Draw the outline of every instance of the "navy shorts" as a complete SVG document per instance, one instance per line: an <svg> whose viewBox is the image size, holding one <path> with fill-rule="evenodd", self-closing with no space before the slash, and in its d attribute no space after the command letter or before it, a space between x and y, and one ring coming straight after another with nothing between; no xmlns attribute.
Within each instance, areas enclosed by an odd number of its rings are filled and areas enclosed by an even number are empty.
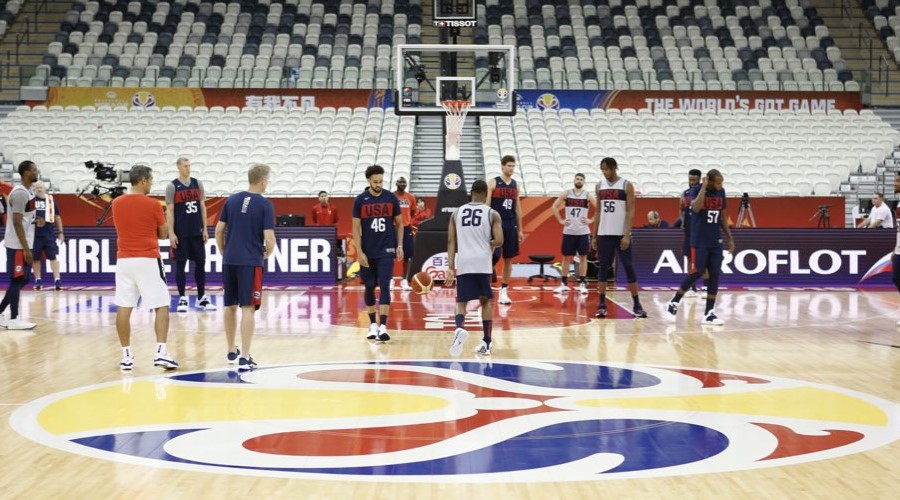
<svg viewBox="0 0 900 500"><path fill-rule="evenodd" d="M258 310L261 304L263 266L248 266L224 264L222 274L224 288L223 301L225 307L234 306L253 306Z"/></svg>
<svg viewBox="0 0 900 500"><path fill-rule="evenodd" d="M393 276L394 259L389 257L372 258L368 258L369 267L360 266L359 275L365 286L370 288L381 285L389 287Z"/></svg>
<svg viewBox="0 0 900 500"><path fill-rule="evenodd" d="M178 237L179 241L177 248L171 249L171 257L177 261L194 261L205 262L206 258L206 252L205 245L203 241L202 235L193 236Z"/></svg>
<svg viewBox="0 0 900 500"><path fill-rule="evenodd" d="M56 239L53 237L35 237L33 246L32 253L35 260L40 260L44 259L51 260L56 260L59 249Z"/></svg>
<svg viewBox="0 0 900 500"><path fill-rule="evenodd" d="M414 252L415 242L412 227L410 226L405 226L404 229L402 249L403 249L403 256L404 260L412 259L414 256Z"/></svg>
<svg viewBox="0 0 900 500"><path fill-rule="evenodd" d="M515 220L503 219L502 222L502 229L504 240L502 247L495 248L494 257L501 257L505 259L509 259L519 255L518 229Z"/></svg>
<svg viewBox="0 0 900 500"><path fill-rule="evenodd" d="M622 236L598 236L598 279L605 282L609 276L610 269L614 258L617 254L625 270L628 284L636 282L636 276L632 260L633 238L630 246L624 251L620 249Z"/></svg>
<svg viewBox="0 0 900 500"><path fill-rule="evenodd" d="M13 282L27 283L31 277L31 265L25 264L24 259L24 252L20 249L13 249L7 248L6 251L7 261L6 268L10 281Z"/></svg>
<svg viewBox="0 0 900 500"><path fill-rule="evenodd" d="M467 302L473 300L478 300L482 297L485 297L489 300L493 298L493 291L491 287L491 274L463 274L457 276L457 302Z"/></svg>
<svg viewBox="0 0 900 500"><path fill-rule="evenodd" d="M716 274L720 272L724 258L722 247L692 247L691 252L691 274L702 274L707 271L711 274Z"/></svg>
<svg viewBox="0 0 900 500"><path fill-rule="evenodd" d="M563 234L561 249L563 256L572 256L577 255L582 256L586 256L590 249L590 236L586 234L584 235L573 235Z"/></svg>

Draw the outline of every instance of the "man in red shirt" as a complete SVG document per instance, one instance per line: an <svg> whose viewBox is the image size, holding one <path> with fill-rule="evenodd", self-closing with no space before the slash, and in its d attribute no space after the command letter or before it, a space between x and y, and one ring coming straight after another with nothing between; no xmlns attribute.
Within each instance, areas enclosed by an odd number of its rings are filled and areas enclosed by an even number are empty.
<svg viewBox="0 0 900 500"><path fill-rule="evenodd" d="M408 282L410 275L410 265L414 252L414 238L412 226L412 221L415 214L417 203L416 197L410 193L406 192L407 185L407 181L404 177L400 177L395 184L397 189L394 193L399 200L403 225L403 271L400 289L404 291L411 291L412 289Z"/></svg>
<svg viewBox="0 0 900 500"><path fill-rule="evenodd" d="M412 226L414 234L416 233L420 224L425 221L432 218L433 214L431 210L427 208L424 199L418 199L417 201L415 215L412 221Z"/></svg>
<svg viewBox="0 0 900 500"><path fill-rule="evenodd" d="M143 165L134 165L130 171L131 193L120 196L113 201L111 208L117 235L117 251L115 301L117 307L116 326L124 355L120 363L120 370L130 372L133 368L133 358L130 346L130 320L132 312L140 299L145 307L155 311L155 328L157 344L153 365L169 370L178 368L178 363L168 354L166 346L169 323L169 311L171 299L161 258L158 240L168 238L168 229L162 207L158 201L148 196L153 186L152 169Z"/></svg>
<svg viewBox="0 0 900 500"><path fill-rule="evenodd" d="M338 222L338 213L336 209L329 204L329 194L325 191L320 191L318 195L319 200L319 204L314 207L312 211L312 226L336 226Z"/></svg>

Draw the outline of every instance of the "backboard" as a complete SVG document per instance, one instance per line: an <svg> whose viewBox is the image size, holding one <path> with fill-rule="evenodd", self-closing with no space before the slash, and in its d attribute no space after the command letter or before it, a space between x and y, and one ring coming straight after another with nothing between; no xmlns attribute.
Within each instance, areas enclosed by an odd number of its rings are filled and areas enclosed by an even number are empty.
<svg viewBox="0 0 900 500"><path fill-rule="evenodd" d="M441 102L445 100L466 100L472 102L469 115L514 115L516 110L515 87L516 78L515 57L515 47L511 45L470 45L458 44L436 45L410 45L402 44L395 47L395 93L394 98L395 110L398 115L445 115Z"/></svg>

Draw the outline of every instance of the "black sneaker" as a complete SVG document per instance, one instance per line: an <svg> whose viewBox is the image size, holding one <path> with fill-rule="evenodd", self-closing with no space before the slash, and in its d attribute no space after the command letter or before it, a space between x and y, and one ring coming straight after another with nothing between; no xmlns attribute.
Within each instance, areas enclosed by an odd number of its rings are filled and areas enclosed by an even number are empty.
<svg viewBox="0 0 900 500"><path fill-rule="evenodd" d="M606 304L598 306L598 307L595 313L595 317L600 318L605 318L607 315L607 309Z"/></svg>
<svg viewBox="0 0 900 500"><path fill-rule="evenodd" d="M228 352L227 355L227 363L230 364L236 364L238 360L241 351L236 346L234 352Z"/></svg>
<svg viewBox="0 0 900 500"><path fill-rule="evenodd" d="M34 281L34 285L33 289L36 290L41 290L42 288L42 281L41 279L37 279Z"/></svg>
<svg viewBox="0 0 900 500"><path fill-rule="evenodd" d="M677 315L678 309L678 303L674 302L669 302L667 306L667 311L670 315L675 316Z"/></svg>
<svg viewBox="0 0 900 500"><path fill-rule="evenodd" d="M648 316L645 310L639 305L633 309L633 313L636 319L637 318L647 318Z"/></svg>
<svg viewBox="0 0 900 500"><path fill-rule="evenodd" d="M61 291L62 287L61 284L61 280L55 280L55 290L57 291Z"/></svg>
<svg viewBox="0 0 900 500"><path fill-rule="evenodd" d="M254 360L250 357L246 358L240 356L238 364L238 371L242 372L249 371L257 369L257 365Z"/></svg>

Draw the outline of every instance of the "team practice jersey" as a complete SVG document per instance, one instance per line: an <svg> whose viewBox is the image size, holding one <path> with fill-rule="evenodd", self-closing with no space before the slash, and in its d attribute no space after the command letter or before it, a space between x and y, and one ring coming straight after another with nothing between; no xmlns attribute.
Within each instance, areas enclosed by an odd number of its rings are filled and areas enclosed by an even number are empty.
<svg viewBox="0 0 900 500"><path fill-rule="evenodd" d="M394 225L393 218L400 213L400 202L394 193L383 190L379 196L373 196L367 188L363 193L357 196L354 202L352 217L361 220L361 242L362 250L368 258L394 257L398 245L396 232Z"/></svg>
<svg viewBox="0 0 900 500"><path fill-rule="evenodd" d="M512 178L508 184L499 176L494 179L496 184L491 194L491 208L499 213L503 220L516 220L516 204L518 200L518 191L516 181Z"/></svg>
<svg viewBox="0 0 900 500"><path fill-rule="evenodd" d="M35 208L34 195L27 189L21 185L14 186L9 195L7 223L5 230L5 247L12 249L23 249L22 243L16 233L13 221L13 214L18 213L22 214L22 225L24 229L28 248L34 247L35 227L34 223L36 214Z"/></svg>
<svg viewBox="0 0 900 500"><path fill-rule="evenodd" d="M703 208L698 212L692 213L691 220L693 226L691 230L691 247L717 247L721 246L721 218L726 207L726 194L724 189L719 190L707 189L705 196ZM699 195L699 188L694 198L695 200Z"/></svg>
<svg viewBox="0 0 900 500"><path fill-rule="evenodd" d="M586 235L590 234L590 229L587 223L583 222L582 219L587 217L589 212L589 200L587 190L582 190L580 194L576 194L574 189L567 190L565 206L565 216L567 223L564 227L563 234L572 235Z"/></svg>
<svg viewBox="0 0 900 500"><path fill-rule="evenodd" d="M36 219L44 219L44 225L39 227L36 224L35 231L35 238L55 239L57 235L55 224L55 218L61 214L51 194L44 198L34 197L35 215Z"/></svg>
<svg viewBox="0 0 900 500"><path fill-rule="evenodd" d="M598 230L598 235L605 236L619 236L624 235L625 227L627 193L626 188L628 181L621 177L611 184L603 177L597 186L597 197L598 209L600 212L600 222Z"/></svg>
<svg viewBox="0 0 900 500"><path fill-rule="evenodd" d="M410 226L412 223L413 215L412 213L415 209L417 201L415 196L407 192L406 192L401 195L394 194L398 199L401 212L403 227Z"/></svg>
<svg viewBox="0 0 900 500"><path fill-rule="evenodd" d="M690 187L683 191L682 200L682 227L684 232L689 236L691 231L692 217L694 215L691 206L692 199L695 199L700 188L699 184Z"/></svg>
<svg viewBox="0 0 900 500"><path fill-rule="evenodd" d="M492 235L491 216L494 210L482 203L469 203L460 207L455 214L455 225L457 237L457 246L456 269L458 275L467 274L490 274L492 270L492 260L493 250L491 246Z"/></svg>
<svg viewBox="0 0 900 500"><path fill-rule="evenodd" d="M174 204L174 231L177 236L200 236L205 227L205 223L202 219L200 205L203 201L203 185L196 179L191 177L187 185L176 178L166 188L166 204Z"/></svg>
<svg viewBox="0 0 900 500"><path fill-rule="evenodd" d="M264 230L274 230L275 220L273 203L260 194L243 191L231 195L226 201L221 211L219 221L226 223L225 245L223 259L223 264L243 266L263 266L265 254Z"/></svg>

